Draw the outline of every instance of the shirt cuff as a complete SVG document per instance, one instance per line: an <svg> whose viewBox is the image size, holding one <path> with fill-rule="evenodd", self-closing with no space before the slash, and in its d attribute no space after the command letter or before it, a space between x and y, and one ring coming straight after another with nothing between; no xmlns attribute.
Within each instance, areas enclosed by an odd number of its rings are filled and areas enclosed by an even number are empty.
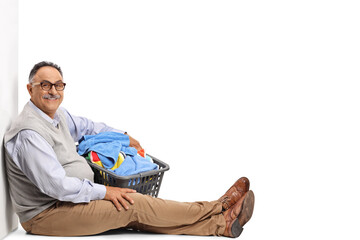
<svg viewBox="0 0 360 240"><path fill-rule="evenodd" d="M127 132L125 131L120 130L116 129L111 130L114 132L122 133L123 134L127 134Z"/></svg>
<svg viewBox="0 0 360 240"><path fill-rule="evenodd" d="M106 192L106 187L103 185L95 183L92 183L93 187L93 190L91 194L91 200L99 200L104 199Z"/></svg>

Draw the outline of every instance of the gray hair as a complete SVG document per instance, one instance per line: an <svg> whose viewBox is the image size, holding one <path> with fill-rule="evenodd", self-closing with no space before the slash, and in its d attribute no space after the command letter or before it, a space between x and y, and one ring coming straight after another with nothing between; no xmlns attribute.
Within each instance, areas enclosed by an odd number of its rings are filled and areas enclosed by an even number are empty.
<svg viewBox="0 0 360 240"><path fill-rule="evenodd" d="M58 70L61 76L63 77L63 74L61 68L57 64L47 61L43 61L34 65L34 66L30 72L29 77L29 83L32 83L33 81L33 79L37 72L41 67L43 67L47 66L52 67Z"/></svg>

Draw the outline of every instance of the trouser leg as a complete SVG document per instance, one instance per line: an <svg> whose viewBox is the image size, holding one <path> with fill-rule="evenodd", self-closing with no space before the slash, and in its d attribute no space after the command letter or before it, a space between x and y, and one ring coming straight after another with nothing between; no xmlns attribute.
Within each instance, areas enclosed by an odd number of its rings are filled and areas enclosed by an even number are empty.
<svg viewBox="0 0 360 240"><path fill-rule="evenodd" d="M22 224L26 231L34 234L45 235L70 236L87 235L91 235L114 229L125 227L131 227L142 230L161 233L176 234L209 235L221 235L225 229L225 219L221 213L222 209L221 203L216 201L212 202L206 202L184 203L156 198L136 193L132 193L131 198L136 202L127 210L117 211L112 202L103 200L92 201L89 203L76 204L67 202L59 202L52 207L39 214L29 221Z"/></svg>
<svg viewBox="0 0 360 240"><path fill-rule="evenodd" d="M129 227L134 228L132 229L148 232L168 234L173 234L180 235L178 234L195 235L208 236L212 235L217 236L222 236L224 232L225 228L225 223L222 214L218 214L210 217L201 221L186 225L180 225L169 227L160 227L143 224L136 222L129 224Z"/></svg>
<svg viewBox="0 0 360 240"><path fill-rule="evenodd" d="M139 201L141 205L140 209L145 210L143 213L138 212L137 220L132 222L127 226L138 230L158 233L173 234L205 235L222 235L225 230L226 223L222 213L222 205L219 201L207 202L206 201L200 202L180 202L151 198L146 201Z"/></svg>

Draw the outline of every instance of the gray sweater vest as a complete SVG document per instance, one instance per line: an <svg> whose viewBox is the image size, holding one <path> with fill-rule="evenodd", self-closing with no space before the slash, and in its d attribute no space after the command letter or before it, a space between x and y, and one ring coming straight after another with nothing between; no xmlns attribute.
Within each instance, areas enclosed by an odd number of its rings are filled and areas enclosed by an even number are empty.
<svg viewBox="0 0 360 240"><path fill-rule="evenodd" d="M27 103L23 110L17 118L13 122L9 130L5 133L4 140L4 145L22 130L26 129L35 131L43 137L52 147L56 155L58 160L64 169L67 176L82 179L86 178L93 181L93 173L85 159L77 154L76 147L73 139L70 134L65 117L61 110L57 110L60 116L60 122L57 128L43 118ZM6 167L10 193L14 208L20 219L20 222L26 222L52 205L58 200L51 197L44 193L30 181L16 165L9 154L5 150ZM46 163L46 159L42 159L43 162ZM32 154L30 152L25 154Z"/></svg>

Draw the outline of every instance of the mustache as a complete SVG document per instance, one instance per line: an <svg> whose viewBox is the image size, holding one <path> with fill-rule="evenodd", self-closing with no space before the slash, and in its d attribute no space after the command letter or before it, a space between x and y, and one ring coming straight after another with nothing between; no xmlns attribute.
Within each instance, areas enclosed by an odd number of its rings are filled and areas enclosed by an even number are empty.
<svg viewBox="0 0 360 240"><path fill-rule="evenodd" d="M42 97L45 99L58 99L62 96L58 95L55 95L47 94Z"/></svg>

